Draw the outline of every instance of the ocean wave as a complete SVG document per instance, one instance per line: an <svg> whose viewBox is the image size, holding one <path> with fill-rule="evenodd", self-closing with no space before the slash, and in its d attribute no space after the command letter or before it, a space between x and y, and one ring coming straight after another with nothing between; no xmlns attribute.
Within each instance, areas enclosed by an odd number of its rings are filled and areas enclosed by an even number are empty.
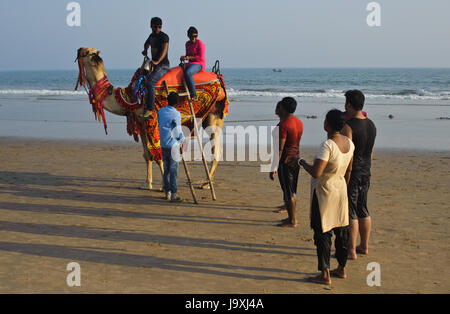
<svg viewBox="0 0 450 314"><path fill-rule="evenodd" d="M67 96L74 95L84 95L87 93L83 90L79 91L61 90L57 90L37 89L2 89L4 90L0 90L0 95L14 95L35 96L58 96L69 95Z"/></svg>
<svg viewBox="0 0 450 314"><path fill-rule="evenodd" d="M273 88L259 89L243 89L243 90L228 88L226 93L231 97L272 97L281 98L285 97L306 98L317 98L340 99L344 98L345 90L337 89L314 89L302 91L286 91ZM414 100L450 100L450 91L429 91L421 89L398 89L400 90L380 91L363 91L367 99L373 99ZM23 96L27 97L32 96L83 96L87 93L83 90L74 91L70 90L29 89L0 89L0 95L4 95Z"/></svg>
<svg viewBox="0 0 450 314"><path fill-rule="evenodd" d="M308 91L277 91L255 90L236 90L230 87L227 91L228 96L233 97L245 96L266 97L275 97L279 98L286 97L293 97L324 98L344 98L345 90L330 89L326 90L319 89ZM364 91L365 97L369 99L388 99L411 100L450 100L450 91L439 91L433 92L422 90L399 90L397 91L377 91L370 92Z"/></svg>

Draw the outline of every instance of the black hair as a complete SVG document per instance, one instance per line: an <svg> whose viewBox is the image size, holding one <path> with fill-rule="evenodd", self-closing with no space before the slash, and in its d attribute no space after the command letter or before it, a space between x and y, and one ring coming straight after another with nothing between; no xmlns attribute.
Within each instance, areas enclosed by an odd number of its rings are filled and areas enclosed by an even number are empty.
<svg viewBox="0 0 450 314"><path fill-rule="evenodd" d="M156 25L154 26L162 25L162 19L158 17L153 17L151 20L150 25L151 23L151 27L152 26Z"/></svg>
<svg viewBox="0 0 450 314"><path fill-rule="evenodd" d="M297 105L297 103L295 99L291 97L285 97L279 102L280 108L289 113L294 113L296 109Z"/></svg>
<svg viewBox="0 0 450 314"><path fill-rule="evenodd" d="M179 95L178 94L174 92L170 92L168 96L167 97L168 101L168 105L169 105L173 106L177 104L178 102Z"/></svg>
<svg viewBox="0 0 450 314"><path fill-rule="evenodd" d="M189 27L189 28L187 32L188 37L192 34L198 34L198 30L194 27L193 26Z"/></svg>
<svg viewBox="0 0 450 314"><path fill-rule="evenodd" d="M341 131L345 124L345 122L344 113L337 109L331 109L326 115L326 121L331 128L335 131Z"/></svg>
<svg viewBox="0 0 450 314"><path fill-rule="evenodd" d="M351 107L356 110L362 110L364 105L365 99L365 97L363 93L359 90L348 90L345 94L346 99L346 103L350 104Z"/></svg>

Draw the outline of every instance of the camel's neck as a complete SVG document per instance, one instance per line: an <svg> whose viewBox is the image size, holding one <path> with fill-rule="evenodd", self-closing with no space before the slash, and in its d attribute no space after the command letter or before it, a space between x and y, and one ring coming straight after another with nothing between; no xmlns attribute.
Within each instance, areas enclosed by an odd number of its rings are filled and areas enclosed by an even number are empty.
<svg viewBox="0 0 450 314"><path fill-rule="evenodd" d="M105 77L107 77L106 71L104 69L103 65L99 65L97 69L86 67L86 79L91 89L101 80ZM108 111L114 114L123 116L126 115L126 112L115 99L114 88L113 93L105 98L103 105L104 110Z"/></svg>
<svg viewBox="0 0 450 314"><path fill-rule="evenodd" d="M114 88L112 94L107 96L103 104L103 108L108 111L112 113L117 115L124 116L127 114L126 110L122 108L120 104L117 101L115 97Z"/></svg>

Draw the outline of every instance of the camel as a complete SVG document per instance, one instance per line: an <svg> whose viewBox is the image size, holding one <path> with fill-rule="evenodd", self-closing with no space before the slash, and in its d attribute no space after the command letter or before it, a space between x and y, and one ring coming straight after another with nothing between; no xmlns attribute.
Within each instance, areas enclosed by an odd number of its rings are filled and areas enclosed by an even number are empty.
<svg viewBox="0 0 450 314"><path fill-rule="evenodd" d="M227 101L226 91L222 83L220 92L213 109L207 114L202 123L204 130L208 127L213 131L210 135L210 140L212 144L212 154L213 158L210 168L211 181L216 173L221 152L220 145L220 141L224 120L224 108ZM99 56L100 51L93 48L78 48L77 58L79 65L80 73L75 90L79 84L84 86L84 79L88 84L89 92L95 88L98 83L107 82L107 75L103 61ZM162 178L164 171L162 160L154 160L153 156L149 153L150 138L146 131L145 122L139 115L143 112L143 105L134 111L140 133L139 135L143 148L143 156L146 163L146 168L147 176L145 181L139 188L144 189L153 190L152 162L156 161L159 167ZM115 115L126 116L130 114L120 104L117 100L113 91L117 89L111 85L108 92L105 92L103 102L101 105L103 109ZM203 181L200 185L201 188L209 188L208 181ZM106 130L106 123L104 120Z"/></svg>

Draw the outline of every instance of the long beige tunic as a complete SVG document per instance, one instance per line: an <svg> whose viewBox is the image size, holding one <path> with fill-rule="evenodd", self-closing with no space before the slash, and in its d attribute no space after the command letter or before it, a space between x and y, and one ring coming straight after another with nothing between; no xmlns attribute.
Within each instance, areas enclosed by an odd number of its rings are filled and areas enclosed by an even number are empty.
<svg viewBox="0 0 450 314"><path fill-rule="evenodd" d="M313 194L315 190L318 201L323 233L327 232L337 227L347 226L349 223L349 216L347 190L347 186L344 177L349 164L352 158L355 147L352 141L348 139L350 143L350 149L346 154L342 153L336 143L333 140L329 139L322 143L318 152L315 158L323 160L328 162L321 177L317 179L312 178L311 185L311 203L312 205Z"/></svg>

